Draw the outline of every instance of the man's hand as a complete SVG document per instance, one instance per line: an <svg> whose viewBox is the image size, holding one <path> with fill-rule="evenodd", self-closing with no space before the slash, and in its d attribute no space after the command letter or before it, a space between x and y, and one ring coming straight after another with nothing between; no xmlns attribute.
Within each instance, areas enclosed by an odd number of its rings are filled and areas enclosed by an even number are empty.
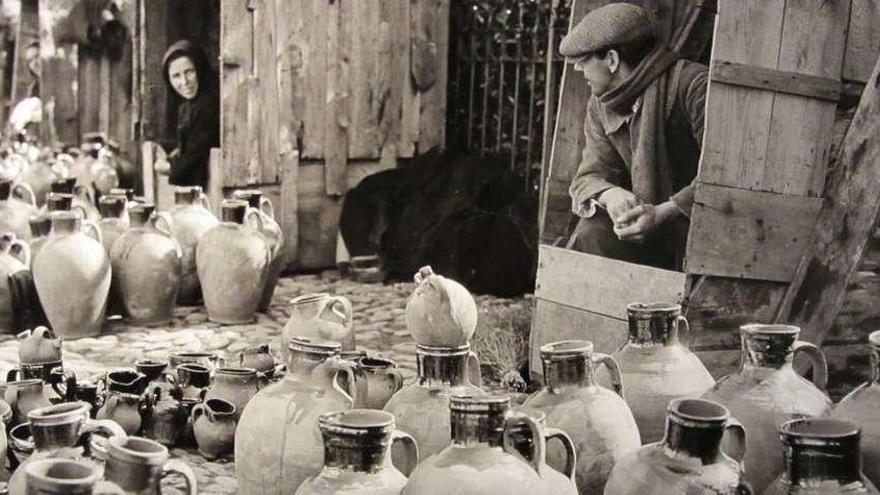
<svg viewBox="0 0 880 495"><path fill-rule="evenodd" d="M659 205L643 204L637 206L625 212L615 223L614 231L622 241L642 243L649 234L662 224L681 213L672 201L667 201Z"/></svg>
<svg viewBox="0 0 880 495"><path fill-rule="evenodd" d="M619 219L622 215L638 206L641 202L633 193L625 189L618 187L612 187L602 192L596 199L606 210L613 223L616 225L626 224Z"/></svg>

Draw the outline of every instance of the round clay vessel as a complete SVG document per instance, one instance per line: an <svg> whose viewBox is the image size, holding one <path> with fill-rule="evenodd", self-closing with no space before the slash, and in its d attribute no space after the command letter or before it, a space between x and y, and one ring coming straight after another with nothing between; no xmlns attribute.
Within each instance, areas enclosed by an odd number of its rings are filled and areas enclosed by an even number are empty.
<svg viewBox="0 0 880 495"><path fill-rule="evenodd" d="M436 347L450 347L468 344L476 328L477 318L477 310L475 301L467 289L454 280L435 274L429 265L421 268L414 278L417 286L407 303L406 312L407 327L417 344Z"/></svg>
<svg viewBox="0 0 880 495"><path fill-rule="evenodd" d="M114 284L128 319L132 324L149 325L166 324L172 320L181 278L181 252L176 240L171 236L170 225L171 221L167 214L155 214L153 205L140 204L130 210L131 228L119 236L110 252Z"/></svg>
<svg viewBox="0 0 880 495"><path fill-rule="evenodd" d="M249 402L265 384L265 375L260 374L253 368L227 368L217 368L213 373L212 383L205 396L205 400L216 398L221 398L235 405L235 418L239 418Z"/></svg>
<svg viewBox="0 0 880 495"><path fill-rule="evenodd" d="M28 222L30 217L39 213L33 193L30 188L22 184L15 184L11 179L0 179L0 232L13 232L19 239L30 240L30 228ZM26 200L20 200L12 193L16 191L25 192Z"/></svg>
<svg viewBox="0 0 880 495"><path fill-rule="evenodd" d="M673 303L633 303L627 305L628 327L627 343L612 356L618 362L628 403L638 426L642 444L659 441L664 433L667 406L670 400L681 397L698 397L716 383L698 357L681 344L678 337L679 324L687 327L687 322L681 314L681 306ZM599 384L607 387L612 383L607 373L598 373Z"/></svg>
<svg viewBox="0 0 880 495"><path fill-rule="evenodd" d="M291 300L291 314L281 333L282 344L294 337L302 337L340 342L344 351L355 351L355 333L353 329L353 310L350 301L342 296L333 296L323 293L301 295ZM282 345L282 350L287 346Z"/></svg>
<svg viewBox="0 0 880 495"><path fill-rule="evenodd" d="M871 377L869 381L856 388L841 400L831 411L831 417L853 421L861 427L863 467L863 471L875 486L880 484L880 421L877 421L877 415L880 410L880 331L874 331L869 336L869 353L871 364Z"/></svg>
<svg viewBox="0 0 880 495"><path fill-rule="evenodd" d="M208 317L211 321L224 324L245 324L256 320L256 312L265 283L272 255L270 247L262 234L244 224L246 213L259 224L261 218L252 209L249 213L247 203L239 200L225 200L221 206L223 222L208 230L199 240L196 250L196 264Z"/></svg>
<svg viewBox="0 0 880 495"><path fill-rule="evenodd" d="M99 420L111 420L117 424L129 435L134 435L139 433L144 422L144 413L145 406L143 398L136 394L117 392L108 392L103 404L97 413L96 418Z"/></svg>
<svg viewBox="0 0 880 495"><path fill-rule="evenodd" d="M577 453L577 486L582 494L601 493L613 466L623 455L641 446L638 428L631 412L622 395L620 372L616 362L608 355L593 352L593 344L587 341L566 341L544 345L541 351L544 370L545 386L527 399L523 405L546 413L546 424L566 432L574 443ZM607 366L616 384L614 392L596 384L594 380L594 367L599 364ZM552 465L560 465L549 456Z"/></svg>
<svg viewBox="0 0 880 495"><path fill-rule="evenodd" d="M44 326L40 326L33 329L22 332L17 335L19 342L19 363L29 365L59 362L62 360L62 339L56 337L52 330Z"/></svg>
<svg viewBox="0 0 880 495"><path fill-rule="evenodd" d="M29 269L31 262L30 250L27 242L17 238L13 232L0 233L0 280L6 281L9 276ZM13 296L9 283L0 283L0 333L15 333L15 314L17 309L14 305Z"/></svg>
<svg viewBox="0 0 880 495"><path fill-rule="evenodd" d="M236 420L237 416L235 406L230 402L220 398L212 398L194 406L191 413L194 433L199 452L208 459L216 459L230 456L233 452L236 429Z"/></svg>
<svg viewBox="0 0 880 495"><path fill-rule="evenodd" d="M182 250L182 280L178 300L180 305L196 305L201 303L202 299L201 289L196 266L196 248L199 240L203 234L220 223L216 216L210 210L210 205L200 186L177 187L175 191L175 206L169 212L173 220L172 231Z"/></svg>
<svg viewBox="0 0 880 495"><path fill-rule="evenodd" d="M112 438L108 441L107 458L105 469L105 478L115 483L128 493L148 495L162 495L161 482L166 476L177 474L183 477L186 484L186 494L191 495L197 494L197 480L193 471L182 461L177 459L171 460L169 450L162 445L146 438L134 437Z"/></svg>
<svg viewBox="0 0 880 495"><path fill-rule="evenodd" d="M398 495L407 481L406 475L418 464L418 450L413 437L394 429L394 417L387 412L364 409L355 409L350 411L326 413L319 417L319 425L324 441L324 467L317 476L306 480L296 491L295 495L322 495L351 494ZM391 444L397 444L406 449L407 463L403 473L391 463Z"/></svg>
<svg viewBox="0 0 880 495"><path fill-rule="evenodd" d="M828 418L806 418L788 421L780 427L779 438L785 457L785 470L763 493L767 495L783 495L787 494L814 495L875 494L880 493L867 477L862 473L861 438L859 426L851 421Z"/></svg>
<svg viewBox="0 0 880 495"><path fill-rule="evenodd" d="M357 404L356 407L368 409L382 409L394 394L404 386L404 377L394 361L382 358L365 356L357 359L357 368L366 382L366 393L362 404Z"/></svg>
<svg viewBox="0 0 880 495"><path fill-rule="evenodd" d="M307 478L318 475L321 471L324 459L323 442L318 422L319 416L325 413L349 410L358 397L359 385L353 364L339 358L340 343L302 338L293 338L289 345L290 356L286 375L278 382L264 388L253 397L240 418L235 438L235 466L238 494L243 495L280 495L290 493L293 487L299 487ZM337 374L346 374L349 391L355 391L354 398L336 384Z"/></svg>
<svg viewBox="0 0 880 495"><path fill-rule="evenodd" d="M17 425L27 421L29 412L33 410L51 405L48 395L47 387L44 387L44 382L40 379L26 379L7 383L4 398L5 402L9 404L13 411L13 415L11 425Z"/></svg>
<svg viewBox="0 0 880 495"><path fill-rule="evenodd" d="M247 201L250 207L256 210L260 215L262 222L262 226L259 230L265 237L271 249L272 255L269 271L257 311L265 312L272 301L277 283L283 267L283 234L280 227L275 218L274 206L271 201L263 195L262 191L254 189L233 191L233 198Z"/></svg>
<svg viewBox="0 0 880 495"><path fill-rule="evenodd" d="M98 335L101 331L110 287L111 275L110 260L101 243L100 231L94 223L83 222L77 215L69 212L57 212L52 214L52 230L48 240L33 263L33 275L36 288L51 327L59 336L70 339ZM84 234L81 229L83 225L88 226L94 237Z"/></svg>
<svg viewBox="0 0 880 495"><path fill-rule="evenodd" d="M746 433L740 425L732 420L727 409L717 403L701 399L677 399L670 402L665 435L660 442L648 444L623 456L614 466L604 490L605 495L639 495L651 493L674 495L703 494L735 495L741 493L750 493L742 480L742 456L746 453L745 444ZM726 432L735 443L736 449L733 458L722 452L721 445Z"/></svg>
<svg viewBox="0 0 880 495"><path fill-rule="evenodd" d="M782 423L792 419L827 415L832 403L823 391L827 380L827 366L821 350L811 344L797 340L800 329L796 326L749 324L740 327L743 350L739 372L721 379L716 386L705 393L703 397L720 403L729 409L732 415L741 422L748 432L746 439L748 455L745 460L746 479L757 493L761 493L784 468L782 452L778 445L777 432ZM803 354L812 364L813 382L808 381L798 374L791 365L795 354Z"/></svg>

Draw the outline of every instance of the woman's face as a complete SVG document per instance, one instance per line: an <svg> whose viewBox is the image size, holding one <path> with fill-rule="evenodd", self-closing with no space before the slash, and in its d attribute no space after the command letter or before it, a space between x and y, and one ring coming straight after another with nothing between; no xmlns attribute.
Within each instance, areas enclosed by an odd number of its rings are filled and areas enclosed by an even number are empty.
<svg viewBox="0 0 880 495"><path fill-rule="evenodd" d="M182 56L173 60L169 65L168 70L168 74L171 85L179 95L185 99L194 99L198 91L198 79L195 67L191 59L186 56Z"/></svg>

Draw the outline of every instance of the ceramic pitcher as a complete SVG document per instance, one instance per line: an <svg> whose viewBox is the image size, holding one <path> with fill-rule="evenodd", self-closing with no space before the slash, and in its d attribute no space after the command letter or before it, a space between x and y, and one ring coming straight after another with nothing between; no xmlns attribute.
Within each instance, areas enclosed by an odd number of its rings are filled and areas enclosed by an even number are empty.
<svg viewBox="0 0 880 495"><path fill-rule="evenodd" d="M15 333L16 312L19 308L14 305L13 294L8 283L5 282L11 275L28 270L31 265L31 255L28 243L21 239L17 238L15 234L11 232L0 233L0 281L5 281L0 284L0 333Z"/></svg>
<svg viewBox="0 0 880 495"><path fill-rule="evenodd" d="M214 398L221 398L227 400L235 406L235 417L238 419L250 401L267 382L266 376L251 368L240 368L224 367L215 370L210 388L205 395L205 401Z"/></svg>
<svg viewBox="0 0 880 495"><path fill-rule="evenodd" d="M749 433L746 439L749 454L745 460L746 479L758 493L762 492L784 467L783 457L776 440L776 433L781 424L792 419L814 416L823 416L830 410L831 402L823 391L827 380L827 365L822 351L814 345L796 340L801 330L795 326L751 324L740 327L743 350L740 371L719 380L717 385L705 393L703 397L721 403L743 424ZM791 365L795 355L804 355L812 365L813 377L812 383L799 375Z"/></svg>
<svg viewBox="0 0 880 495"><path fill-rule="evenodd" d="M34 195L30 188L23 184L15 184L12 180L0 178L0 232L13 232L19 239L30 240L30 232L28 220L31 216L38 214ZM24 200L19 199L13 192L23 193Z"/></svg>
<svg viewBox="0 0 880 495"><path fill-rule="evenodd" d="M286 342L295 337L302 337L341 342L343 351L354 350L355 346L355 334L353 328L353 310L350 301L342 296L333 296L322 293L299 296L291 300L291 315L284 327L281 334L282 342Z"/></svg>
<svg viewBox="0 0 880 495"><path fill-rule="evenodd" d="M681 305L672 303L633 303L627 305L628 331L627 343L612 355L619 365L628 403L638 426L642 443L657 442L663 437L667 405L670 400L681 397L698 397L716 383L700 360L679 341L679 327L688 328L687 321L681 314ZM599 374L599 383L604 386L611 384L607 374Z"/></svg>
<svg viewBox="0 0 880 495"><path fill-rule="evenodd" d="M404 387L404 377L394 361L382 358L364 356L356 360L357 368L366 383L366 392L363 403L355 407L370 409L382 409L394 394Z"/></svg>
<svg viewBox="0 0 880 495"><path fill-rule="evenodd" d="M98 467L79 461L55 458L48 458L31 463L24 469L27 482L26 491L17 492L23 495L115 495L123 493L121 488L112 482L101 479L101 472ZM18 493L10 489L10 494Z"/></svg>
<svg viewBox="0 0 880 495"><path fill-rule="evenodd" d="M271 201L263 195L262 191L255 189L246 189L233 191L233 198L247 201L250 207L258 212L262 220L262 226L260 231L266 238L272 250L272 259L263 292L258 307L258 311L265 312L271 303L279 277L283 267L283 248L284 238L280 227L275 218L274 206Z"/></svg>
<svg viewBox="0 0 880 495"><path fill-rule="evenodd" d="M114 482L127 493L143 495L162 495L161 482L166 476L174 474L182 476L186 484L186 494L193 495L198 493L196 476L190 467L182 461L177 459L170 459L170 454L167 448L156 442L142 437L110 438L107 448L107 458L104 475L106 480Z"/></svg>
<svg viewBox="0 0 880 495"><path fill-rule="evenodd" d="M434 273L430 266L424 266L414 277L417 286L407 302L406 313L407 327L417 344L436 347L448 347L468 344L476 328L477 318L477 310L475 301L467 289L456 281Z"/></svg>
<svg viewBox="0 0 880 495"><path fill-rule="evenodd" d="M200 303L202 299L201 291L196 266L196 248L199 240L205 232L219 224L217 217L211 212L211 208L207 198L199 186L176 187L174 195L175 206L169 212L173 220L172 231L182 250L182 276L181 287L178 297L178 302L183 305L195 305Z"/></svg>
<svg viewBox="0 0 880 495"><path fill-rule="evenodd" d="M418 464L418 450L415 441L411 436L394 429L394 417L385 411L355 409L350 411L327 413L319 417L319 425L324 441L324 467L318 476L306 480L296 491L295 495L330 495L350 493L367 493L377 495L398 495L407 481L406 475ZM403 473L391 461L391 447L395 443L406 450L407 466L401 466Z"/></svg>
<svg viewBox="0 0 880 495"><path fill-rule="evenodd" d="M233 451L236 429L236 407L230 402L220 398L212 398L194 406L191 413L194 433L199 452L208 459L222 458L231 455Z"/></svg>

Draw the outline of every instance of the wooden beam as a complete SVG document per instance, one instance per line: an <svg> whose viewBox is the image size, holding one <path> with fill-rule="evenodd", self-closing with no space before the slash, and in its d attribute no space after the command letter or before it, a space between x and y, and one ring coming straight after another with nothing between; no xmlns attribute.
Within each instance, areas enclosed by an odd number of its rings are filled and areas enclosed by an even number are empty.
<svg viewBox="0 0 880 495"><path fill-rule="evenodd" d="M753 66L721 60L716 60L712 62L711 78L712 82L719 82L746 87L821 99L835 102L839 100L841 91L841 84L839 80L780 70Z"/></svg>
<svg viewBox="0 0 880 495"><path fill-rule="evenodd" d="M828 190L808 247L798 266L791 284L778 311L777 321L794 323L802 328L801 339L820 344L828 332L843 302L848 280L855 272L880 216L880 170L877 166L880 155L880 93L877 86L880 82L880 62L874 69L842 145L837 166L830 179Z"/></svg>
<svg viewBox="0 0 880 495"><path fill-rule="evenodd" d="M880 19L880 0L853 0L851 7L842 74L843 79L863 83L867 81L871 74L872 69L880 51L880 29L877 29L877 24Z"/></svg>
<svg viewBox="0 0 880 495"><path fill-rule="evenodd" d="M39 0L21 0L19 19L15 40L15 54L13 66L13 76L11 100L13 106L20 101L28 97L32 96L29 92L31 85L35 81L28 68L26 56L29 45L40 42L39 14Z"/></svg>
<svg viewBox="0 0 880 495"><path fill-rule="evenodd" d="M341 1L324 5L328 12L326 28L327 70L325 75L326 93L326 112L324 133L324 146L323 155L325 159L325 191L328 196L340 197L347 192L346 173L349 142L350 116L349 103L349 59L351 48L345 24L347 21L343 16Z"/></svg>

